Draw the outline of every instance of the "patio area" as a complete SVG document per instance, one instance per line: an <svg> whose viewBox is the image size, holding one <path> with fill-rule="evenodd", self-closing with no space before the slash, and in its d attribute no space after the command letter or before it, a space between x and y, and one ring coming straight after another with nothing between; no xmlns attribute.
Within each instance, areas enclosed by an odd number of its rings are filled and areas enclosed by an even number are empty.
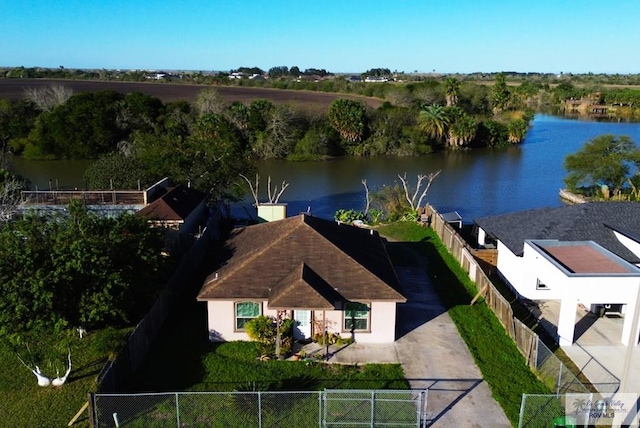
<svg viewBox="0 0 640 428"><path fill-rule="evenodd" d="M625 360L628 348L621 344L622 329L624 318L619 316L607 316L599 317L578 304L576 312L575 343L571 346L562 346L563 350L574 362L597 389L602 392L614 392L618 389L624 368ZM556 300L536 301L540 313L538 318L541 325L551 334L556 335L560 308L560 302ZM640 371L631 369L629 373L628 385L632 388L631 392L640 393ZM632 350L631 358L631 368L640 367L640 346L635 345Z"/></svg>

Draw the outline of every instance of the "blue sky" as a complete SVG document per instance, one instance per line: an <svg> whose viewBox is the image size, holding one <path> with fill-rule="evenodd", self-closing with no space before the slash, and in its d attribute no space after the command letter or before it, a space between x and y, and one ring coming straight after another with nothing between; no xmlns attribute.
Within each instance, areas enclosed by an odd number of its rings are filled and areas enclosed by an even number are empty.
<svg viewBox="0 0 640 428"><path fill-rule="evenodd" d="M145 69L226 70L243 66L256 66L266 69L280 65L327 69L332 72L361 72L377 66L407 72L467 73L503 71L569 73L640 73L640 3L636 0L527 0L383 0L270 1L236 0L0 0L0 66Z"/></svg>

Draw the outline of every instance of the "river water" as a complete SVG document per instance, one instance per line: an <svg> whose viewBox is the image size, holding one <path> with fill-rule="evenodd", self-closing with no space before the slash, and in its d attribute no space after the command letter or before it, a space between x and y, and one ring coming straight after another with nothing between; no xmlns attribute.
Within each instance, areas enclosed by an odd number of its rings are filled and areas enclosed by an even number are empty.
<svg viewBox="0 0 640 428"><path fill-rule="evenodd" d="M557 192L563 187L564 170L563 161L566 155L578 151L587 140L602 134L627 135L640 144L640 124L579 121L539 114L535 116L532 126L521 145L503 149L478 149L452 152L444 151L419 157L341 158L323 162L292 162L272 160L259 162L258 169L261 177L260 200L267 201L266 180L271 175L272 185L280 187L283 180L290 184L279 201L288 203L288 215L310 210L314 215L325 218L332 218L335 211L341 208L362 210L365 205L365 193L361 180L366 179L371 191L399 182L398 174L405 174L414 186L417 174L425 174L441 170L440 175L435 179L426 199L441 212L458 211L466 223L478 217L535 208L562 206ZM14 167L40 189L85 187L81 177L90 161L29 161L15 158ZM245 217L247 212L254 213L248 198L244 204L235 205L233 213Z"/></svg>

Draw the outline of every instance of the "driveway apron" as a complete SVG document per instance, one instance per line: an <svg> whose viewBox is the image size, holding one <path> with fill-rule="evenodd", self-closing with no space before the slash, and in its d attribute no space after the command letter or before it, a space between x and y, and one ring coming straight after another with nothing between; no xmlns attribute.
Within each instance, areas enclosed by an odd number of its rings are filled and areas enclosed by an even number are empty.
<svg viewBox="0 0 640 428"><path fill-rule="evenodd" d="M424 269L412 268L395 268L407 299L407 303L398 305L396 353L412 389L429 389L428 398L427 415L429 426L438 427L509 427L510 423L499 405L493 398L490 390L451 318L440 301Z"/></svg>

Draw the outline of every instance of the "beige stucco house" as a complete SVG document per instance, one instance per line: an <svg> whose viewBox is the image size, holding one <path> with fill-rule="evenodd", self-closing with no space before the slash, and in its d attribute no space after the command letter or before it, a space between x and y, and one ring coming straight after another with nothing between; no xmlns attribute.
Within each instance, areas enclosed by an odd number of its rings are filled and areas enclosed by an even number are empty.
<svg viewBox="0 0 640 428"><path fill-rule="evenodd" d="M362 343L390 343L395 341L396 309L398 303L405 302L397 276L386 251L385 244L376 232L314 217L306 214L234 230L226 243L224 260L218 269L207 277L198 295L198 300L207 303L209 339L215 341L249 340L243 326L247 321L260 315L275 316L279 313L296 320L295 339L308 339L319 333L336 333Z"/></svg>

